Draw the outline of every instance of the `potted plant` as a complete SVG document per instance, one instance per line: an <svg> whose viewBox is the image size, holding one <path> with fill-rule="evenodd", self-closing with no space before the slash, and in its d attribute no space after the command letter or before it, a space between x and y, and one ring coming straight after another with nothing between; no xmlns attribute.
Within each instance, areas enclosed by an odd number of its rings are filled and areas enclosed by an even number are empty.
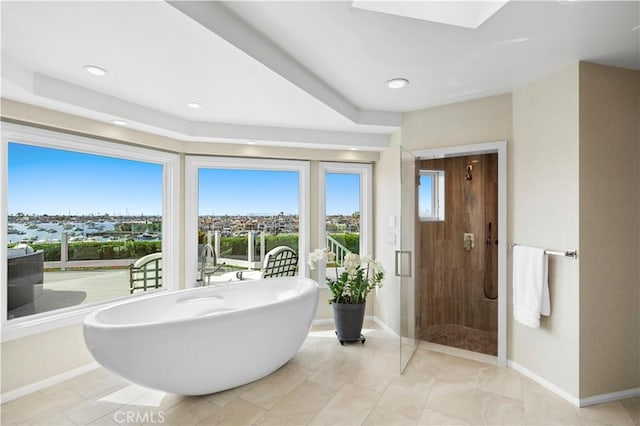
<svg viewBox="0 0 640 426"><path fill-rule="evenodd" d="M337 337L341 344L350 341L360 341L364 344L365 340L361 333L364 318L366 298L370 291L377 287L382 287L382 281L384 277L384 271L380 263L372 259L370 255L361 256L350 252L344 259L344 271L339 273L337 263L334 263L336 278L326 277L327 284L332 293L332 298L328 301L332 305ZM310 254L309 264L312 271L316 264L324 259L328 262L335 262L335 254L322 249L318 249Z"/></svg>

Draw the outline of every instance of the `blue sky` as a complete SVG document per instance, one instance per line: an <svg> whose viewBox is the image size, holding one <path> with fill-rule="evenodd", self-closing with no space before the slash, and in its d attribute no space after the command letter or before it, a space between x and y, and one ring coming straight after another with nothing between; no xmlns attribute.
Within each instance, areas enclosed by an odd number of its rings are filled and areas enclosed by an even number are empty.
<svg viewBox="0 0 640 426"><path fill-rule="evenodd" d="M288 214L298 214L298 172L249 170L213 169L199 169L199 215L214 215L259 214L277 214L281 212ZM327 214L351 214L359 210L359 175L331 174L327 176Z"/></svg>
<svg viewBox="0 0 640 426"><path fill-rule="evenodd" d="M419 206L419 214L423 216L433 215L432 196L432 176L428 175L420 175L420 184L418 188Z"/></svg>
<svg viewBox="0 0 640 426"><path fill-rule="evenodd" d="M359 202L359 175L355 174L342 174L333 173L327 174L326 183L326 215L336 215L340 214L349 215L360 211Z"/></svg>
<svg viewBox="0 0 640 426"><path fill-rule="evenodd" d="M162 208L162 166L154 164L13 143L9 143L8 200L8 214L60 214L85 215L103 213L114 215L126 214L135 215L160 215ZM199 175L200 215L269 214L298 214L298 172L218 169L201 169ZM326 181L327 195L327 214L350 214L359 211L359 176L352 174L329 174Z"/></svg>
<svg viewBox="0 0 640 426"><path fill-rule="evenodd" d="M10 215L20 212L27 214L88 214L107 213L111 215L128 214L160 215L162 211L162 166L160 165L46 148L14 143L8 143L8 211Z"/></svg>
<svg viewBox="0 0 640 426"><path fill-rule="evenodd" d="M277 214L281 212L288 214L298 214L298 172L221 169L199 169L199 215L208 215Z"/></svg>

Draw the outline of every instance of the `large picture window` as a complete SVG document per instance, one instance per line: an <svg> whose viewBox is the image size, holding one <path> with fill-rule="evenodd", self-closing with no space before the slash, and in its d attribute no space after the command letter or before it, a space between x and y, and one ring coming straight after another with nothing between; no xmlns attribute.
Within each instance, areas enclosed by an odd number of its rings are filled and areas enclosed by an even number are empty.
<svg viewBox="0 0 640 426"><path fill-rule="evenodd" d="M320 162L319 167L319 184L320 226L319 233L321 240L319 245L336 254L336 264L331 266L341 267L344 258L348 253L365 254L370 254L372 249L371 218L372 203L371 164L334 163ZM318 281L324 284L324 276L327 271L322 271Z"/></svg>
<svg viewBox="0 0 640 426"><path fill-rule="evenodd" d="M240 159L213 157L187 157L186 185L188 193L186 217L187 223L187 281L189 286L258 278L264 275L268 257L277 249L288 248L297 260L289 272L293 274L306 275L306 257L309 250L308 243L309 216L308 211L308 162L299 161Z"/></svg>
<svg viewBox="0 0 640 426"><path fill-rule="evenodd" d="M178 156L70 135L19 126L3 127L3 170L2 229L3 287L2 291L3 319L6 324L90 307L112 300L167 287L167 275L175 274L175 267L168 262L172 252L166 238L173 233L173 217L166 198L167 184L175 173Z"/></svg>

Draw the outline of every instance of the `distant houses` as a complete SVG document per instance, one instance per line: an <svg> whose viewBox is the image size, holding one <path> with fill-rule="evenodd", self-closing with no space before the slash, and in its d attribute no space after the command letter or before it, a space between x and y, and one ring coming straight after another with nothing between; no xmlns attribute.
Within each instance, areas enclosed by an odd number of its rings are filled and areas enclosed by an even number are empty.
<svg viewBox="0 0 640 426"><path fill-rule="evenodd" d="M299 233L299 216L295 215L277 214L278 215L247 215L199 216L199 230L203 232L210 231L220 231L223 237L227 237L243 235L250 231L263 232L274 235L280 234ZM359 215L334 215L327 217L327 231L339 233L359 233Z"/></svg>

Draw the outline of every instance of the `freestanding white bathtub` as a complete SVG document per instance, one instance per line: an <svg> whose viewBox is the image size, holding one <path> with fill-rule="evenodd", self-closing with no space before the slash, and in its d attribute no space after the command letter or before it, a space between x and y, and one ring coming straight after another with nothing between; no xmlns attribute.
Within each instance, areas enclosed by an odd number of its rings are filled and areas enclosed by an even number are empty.
<svg viewBox="0 0 640 426"><path fill-rule="evenodd" d="M290 277L286 278L273 278L214 287L206 287L155 294L141 299L118 303L88 315L84 323L84 337L88 348L96 360L106 368L132 382L150 388L183 395L203 395L235 387L256 380L273 372L293 357L305 339L317 309L318 289L316 282L307 278Z"/></svg>

